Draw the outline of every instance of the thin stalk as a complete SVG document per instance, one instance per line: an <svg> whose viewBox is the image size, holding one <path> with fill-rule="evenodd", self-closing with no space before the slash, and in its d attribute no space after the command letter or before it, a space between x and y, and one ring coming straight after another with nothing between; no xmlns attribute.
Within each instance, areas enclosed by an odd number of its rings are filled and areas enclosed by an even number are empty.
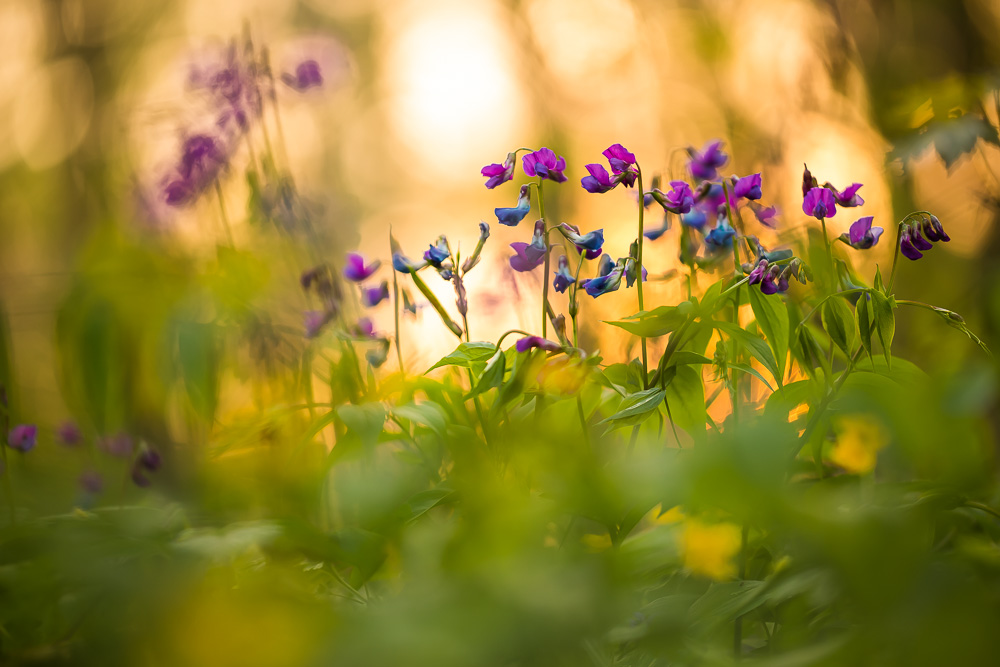
<svg viewBox="0 0 1000 667"><path fill-rule="evenodd" d="M792 453L793 458L797 455L804 443L807 443L818 424L822 414L835 397L860 358L864 351L864 347L860 346L850 360L846 368L841 374L817 407L807 423L802 435L799 439L800 444Z"/></svg>
<svg viewBox="0 0 1000 667"><path fill-rule="evenodd" d="M547 319L548 297L549 281L550 261L549 228L545 229L545 254L543 279L542 310L542 337L547 338ZM536 189L540 219L544 222L546 218L545 215L543 191L543 178L539 177Z"/></svg>
<svg viewBox="0 0 1000 667"><path fill-rule="evenodd" d="M900 250L900 238L904 222L900 222L897 226L897 232L895 244L895 248L891 272L889 281L887 285L887 293L892 294Z"/></svg>
<svg viewBox="0 0 1000 667"><path fill-rule="evenodd" d="M739 558L740 580L742 581L746 580L748 563L747 552L747 548L749 532L749 527L744 523L741 534L741 545ZM741 615L735 619L734 628L733 647L736 658L739 659L742 653L742 637L743 619Z"/></svg>
<svg viewBox="0 0 1000 667"><path fill-rule="evenodd" d="M395 339L394 339L399 370L400 373L405 375L403 360L401 353L400 332L400 305L399 298L400 294L398 286L397 273L394 269L392 272L393 280L394 321Z"/></svg>
<svg viewBox="0 0 1000 667"><path fill-rule="evenodd" d="M642 268L643 266L644 214L645 208L642 201L643 185L641 169L636 161L638 191L640 195L638 221L638 230L636 266L636 278L639 312L644 311ZM643 388L648 389L647 342L645 336L640 336L643 373Z"/></svg>

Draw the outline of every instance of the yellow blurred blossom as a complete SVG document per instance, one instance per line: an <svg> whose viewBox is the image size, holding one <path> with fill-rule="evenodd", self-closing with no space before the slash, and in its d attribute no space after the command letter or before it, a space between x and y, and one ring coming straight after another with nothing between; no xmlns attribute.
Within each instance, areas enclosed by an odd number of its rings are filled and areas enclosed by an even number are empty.
<svg viewBox="0 0 1000 667"><path fill-rule="evenodd" d="M694 574L718 580L727 580L736 576L737 571L734 559L740 550L741 542L741 530L738 526L728 523L707 524L696 520L690 519L685 521L680 542L682 558L684 567Z"/></svg>
<svg viewBox="0 0 1000 667"><path fill-rule="evenodd" d="M680 506L675 506L663 512L661 505L657 504L647 515L648 521L655 525L668 525L678 523L684 519L685 515Z"/></svg>
<svg viewBox="0 0 1000 667"><path fill-rule="evenodd" d="M837 438L829 460L851 473L864 473L872 471L877 463L877 452L889 443L889 435L882 423L873 417L865 415L858 415L840 419L835 425Z"/></svg>
<svg viewBox="0 0 1000 667"><path fill-rule="evenodd" d="M587 533L582 536L582 541L588 550L596 552L607 550L613 545L609 534L605 533L600 535Z"/></svg>

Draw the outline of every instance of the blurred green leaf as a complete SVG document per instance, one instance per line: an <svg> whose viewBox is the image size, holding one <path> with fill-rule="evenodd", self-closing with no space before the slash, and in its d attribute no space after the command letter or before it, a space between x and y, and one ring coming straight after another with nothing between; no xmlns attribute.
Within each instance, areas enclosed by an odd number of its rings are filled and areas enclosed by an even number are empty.
<svg viewBox="0 0 1000 667"><path fill-rule="evenodd" d="M758 289L748 288L750 303L758 324L774 354L777 372L775 379L779 386L782 385L789 343L789 319L787 310L779 295L765 295Z"/></svg>

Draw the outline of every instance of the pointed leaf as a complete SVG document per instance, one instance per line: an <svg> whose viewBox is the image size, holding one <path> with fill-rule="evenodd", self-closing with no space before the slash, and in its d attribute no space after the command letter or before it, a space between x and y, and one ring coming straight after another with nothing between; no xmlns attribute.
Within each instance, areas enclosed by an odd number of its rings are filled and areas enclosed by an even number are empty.
<svg viewBox="0 0 1000 667"><path fill-rule="evenodd" d="M757 289L749 289L751 306L759 327L767 340L774 354L778 372L775 378L779 385L782 383L789 344L789 319L787 309L783 301L777 294L771 295L765 295Z"/></svg>
<svg viewBox="0 0 1000 667"><path fill-rule="evenodd" d="M664 399L665 391L657 386L649 389L632 394L624 398L619 407L618 412L600 422L604 423L615 422L639 417L644 418L657 409L659 405Z"/></svg>
<svg viewBox="0 0 1000 667"><path fill-rule="evenodd" d="M772 375L777 381L781 376L771 349L763 339L750 333L742 328L730 322L718 321L713 321L712 325L725 333L734 341L744 346Z"/></svg>

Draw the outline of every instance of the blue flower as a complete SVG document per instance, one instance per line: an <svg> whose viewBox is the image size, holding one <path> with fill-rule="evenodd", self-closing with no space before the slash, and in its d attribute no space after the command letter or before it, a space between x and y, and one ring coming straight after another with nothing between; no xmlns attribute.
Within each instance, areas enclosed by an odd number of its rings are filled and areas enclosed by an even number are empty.
<svg viewBox="0 0 1000 667"><path fill-rule="evenodd" d="M361 300L363 305L369 308L377 306L381 302L389 297L388 281L383 281L378 287L363 288L361 292Z"/></svg>
<svg viewBox="0 0 1000 667"><path fill-rule="evenodd" d="M586 234L581 235L578 228L567 223L562 223L559 228L560 232L575 245L578 251L589 259L593 259L600 256L604 240L603 229L595 230Z"/></svg>
<svg viewBox="0 0 1000 667"><path fill-rule="evenodd" d="M598 268L598 276L581 282L580 284L591 297L595 298L600 295L615 291L619 288L624 270L624 262L613 263L609 255L606 254L601 257Z"/></svg>
<svg viewBox="0 0 1000 667"><path fill-rule="evenodd" d="M664 233L670 229L670 215L669 211L664 211L663 221L661 226L662 227L644 230L643 235L652 242L660 238Z"/></svg>
<svg viewBox="0 0 1000 667"><path fill-rule="evenodd" d="M424 260L430 265L438 269L442 269L442 264L450 255L446 237L442 235L437 240L435 244L430 246L428 250L424 252Z"/></svg>
<svg viewBox="0 0 1000 667"><path fill-rule="evenodd" d="M713 251L727 248L731 246L732 239L735 235L735 230L724 218L720 218L717 223L716 227L709 231L705 238L706 245Z"/></svg>
<svg viewBox="0 0 1000 667"><path fill-rule="evenodd" d="M707 215L705 211L699 208L694 208L688 213L682 215L681 220L682 224L689 227L700 229L707 223Z"/></svg>
<svg viewBox="0 0 1000 667"><path fill-rule="evenodd" d="M530 210L530 189L529 185L521 185L516 207L510 208L495 208L495 214L500 224L508 226L515 226L526 217Z"/></svg>
<svg viewBox="0 0 1000 667"><path fill-rule="evenodd" d="M575 282L575 277L569 272L568 260L565 255L561 255L558 261L558 268L554 273L555 277L553 282L553 286L556 292L562 293L566 291L569 285Z"/></svg>
<svg viewBox="0 0 1000 667"><path fill-rule="evenodd" d="M838 238L844 243L856 249L864 250L869 249L877 244L880 237L883 232L883 227L872 227L873 216L866 216L859 219L852 224L848 233L844 233Z"/></svg>

